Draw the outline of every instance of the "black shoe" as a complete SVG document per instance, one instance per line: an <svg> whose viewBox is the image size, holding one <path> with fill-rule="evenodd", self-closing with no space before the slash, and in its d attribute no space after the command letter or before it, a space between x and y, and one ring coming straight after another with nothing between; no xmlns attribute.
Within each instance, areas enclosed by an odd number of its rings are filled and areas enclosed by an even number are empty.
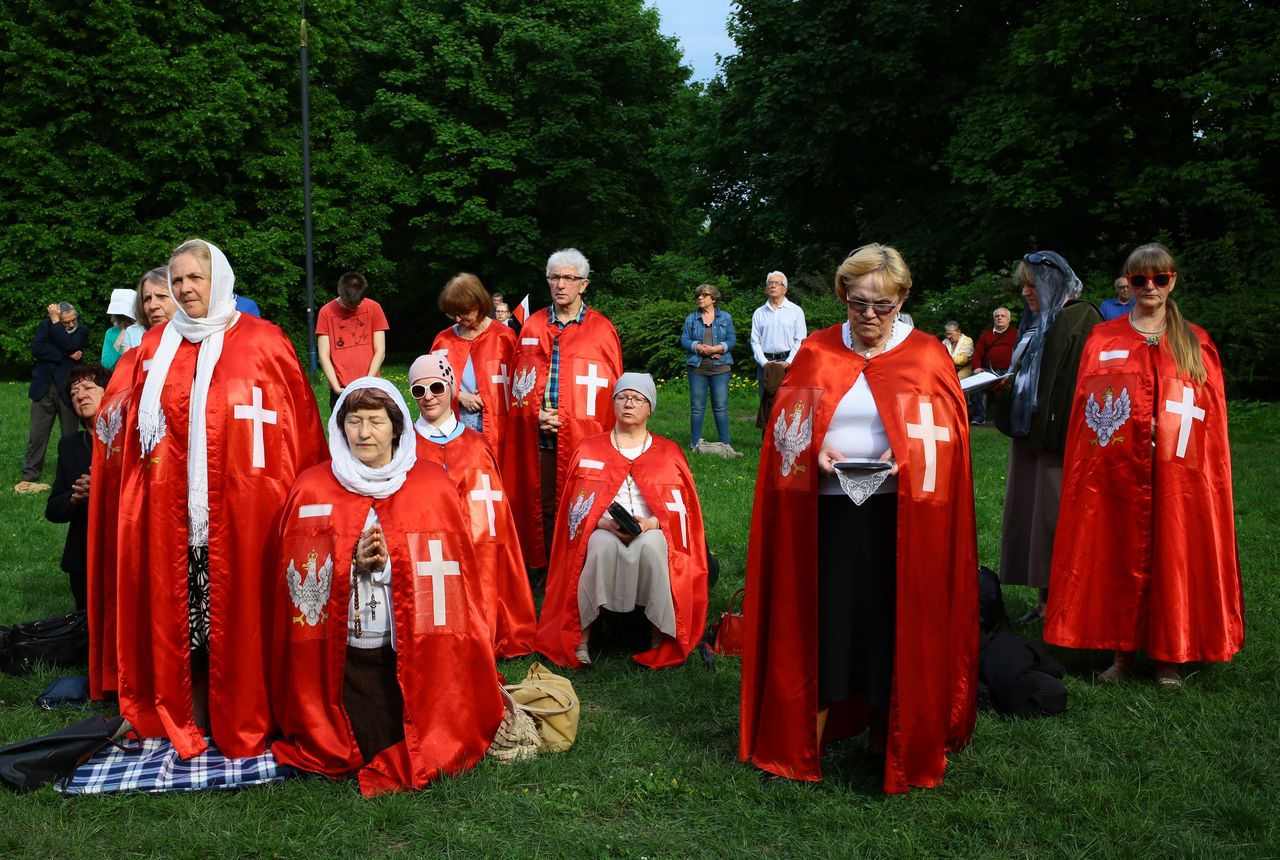
<svg viewBox="0 0 1280 860"><path fill-rule="evenodd" d="M1040 607L1033 605L1029 610L1013 622L1014 625L1023 626L1030 625L1044 621L1044 615Z"/></svg>

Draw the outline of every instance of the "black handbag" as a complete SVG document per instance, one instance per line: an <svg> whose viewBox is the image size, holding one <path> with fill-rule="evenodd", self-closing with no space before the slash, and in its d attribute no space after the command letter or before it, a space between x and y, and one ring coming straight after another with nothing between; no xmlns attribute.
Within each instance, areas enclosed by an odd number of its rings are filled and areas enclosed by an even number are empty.
<svg viewBox="0 0 1280 860"><path fill-rule="evenodd" d="M130 729L122 716L94 716L44 736L22 741L0 748L0 783L21 792L30 791L56 779L70 776L73 771L109 743L115 743Z"/></svg>
<svg viewBox="0 0 1280 860"><path fill-rule="evenodd" d="M638 536L642 530L641 526L629 511L619 503L615 501L609 507L607 511L611 517L621 530L633 536Z"/></svg>
<svg viewBox="0 0 1280 860"><path fill-rule="evenodd" d="M75 613L19 623L8 628L0 628L0 669L12 675L23 675L31 672L40 664L57 667L86 666L88 661L88 628L86 612L82 610Z"/></svg>

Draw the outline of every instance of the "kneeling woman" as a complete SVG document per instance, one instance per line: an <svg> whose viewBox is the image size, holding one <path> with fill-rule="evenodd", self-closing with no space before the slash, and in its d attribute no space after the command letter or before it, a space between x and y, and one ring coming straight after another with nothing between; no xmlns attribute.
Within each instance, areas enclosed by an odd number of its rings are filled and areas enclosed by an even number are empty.
<svg viewBox="0 0 1280 860"><path fill-rule="evenodd" d="M585 438L571 458L556 521L544 603L538 625L536 649L561 666L576 667L589 663L590 628L601 609L626 613L642 605L651 627L651 648L634 657L640 663L654 669L683 663L703 634L707 605L707 560L701 512L694 482L679 444L650 434L646 425L656 404L656 386L648 374L624 373L614 388L615 427L611 432ZM633 536L607 512L614 502L625 509L641 530Z"/></svg>
<svg viewBox="0 0 1280 860"><path fill-rule="evenodd" d="M487 750L504 713L488 630L469 576L476 562L455 488L439 465L416 462L416 445L408 409L398 390L384 380L365 377L346 386L329 424L331 462L303 471L293 486L283 512L281 552L278 568L273 708L283 736L272 747L277 761L334 778L357 772L364 794L424 786L442 773L454 774L475 765Z"/></svg>

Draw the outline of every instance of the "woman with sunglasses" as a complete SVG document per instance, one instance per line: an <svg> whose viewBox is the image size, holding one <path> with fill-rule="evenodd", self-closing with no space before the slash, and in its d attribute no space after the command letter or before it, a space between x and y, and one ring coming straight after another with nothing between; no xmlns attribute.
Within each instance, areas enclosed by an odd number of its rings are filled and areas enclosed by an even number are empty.
<svg viewBox="0 0 1280 860"><path fill-rule="evenodd" d="M1133 250L1126 263L1126 277L1136 297L1130 314L1096 327L1086 343L1070 418L1062 502L1074 515L1062 524L1053 560L1053 585L1044 640L1067 647L1114 650L1113 664L1099 675L1099 681L1122 681L1134 672L1137 651L1145 650L1154 663L1155 680L1168 687L1181 684L1180 664L1196 661L1227 662L1243 646L1244 628L1239 560L1236 547L1224 383L1219 355L1207 332L1184 319L1171 295L1178 284L1177 267L1167 247L1152 243Z"/></svg>
<svg viewBox="0 0 1280 860"><path fill-rule="evenodd" d="M812 334L803 342L777 394L770 415L758 471L747 564L739 755L772 777L811 781L821 779L821 751L830 742L869 730L868 749L882 759L884 791L901 794L913 786L938 786L946 769L946 752L966 745L976 718L978 614L976 533L966 405L953 361L939 341L913 328L899 313L912 287L911 273L896 248L872 243L853 251L835 273L834 294L847 308L848 322Z"/></svg>
<svg viewBox="0 0 1280 860"><path fill-rule="evenodd" d="M303 472L294 483L282 512L281 551L276 569L275 654L272 705L281 733L271 750L278 762L334 778L357 774L364 795L423 787L443 774L456 774L482 759L503 717L503 707L487 629L472 577L478 566L464 514L442 467L418 461L408 407L394 385L376 377L362 377L347 384L328 423L331 460Z"/></svg>
<svg viewBox="0 0 1280 860"><path fill-rule="evenodd" d="M495 656L502 659L530 653L536 622L536 612L516 532L510 503L495 457L482 435L458 421L452 410L456 389L456 378L447 358L434 353L418 357L410 367L411 394L421 411L415 425L418 461L442 465L454 484L468 522L478 563L475 574L484 615L492 636Z"/></svg>
<svg viewBox="0 0 1280 860"><path fill-rule="evenodd" d="M517 345L515 333L508 327L491 319L492 299L477 275L464 272L452 277L439 296L439 308L456 323L437 334L430 351L447 357L457 383L456 414L465 425L481 433L494 453L500 457L505 434L513 358Z"/></svg>
<svg viewBox="0 0 1280 860"><path fill-rule="evenodd" d="M1058 517L1066 432L1080 356L1089 333L1102 318L1096 306L1079 298L1083 285L1064 258L1051 250L1027 254L1014 271L1025 303L1019 333L1021 357L1011 386L1007 386L996 408L996 428L1013 439L1008 460L999 571L1002 583L1038 588L1036 603L1014 623L1027 624L1043 621L1050 584L1050 569Z"/></svg>
<svg viewBox="0 0 1280 860"><path fill-rule="evenodd" d="M585 438L573 453L555 523L545 597L537 631L536 649L557 664L574 668L590 664L591 630L602 609L626 614L642 606L650 628L649 647L633 657L640 664L656 669L682 663L702 638L707 608L707 559L701 511L694 480L679 444L648 432L648 422L656 403L656 387L650 374L623 373L614 386L612 406L616 422L612 431Z"/></svg>

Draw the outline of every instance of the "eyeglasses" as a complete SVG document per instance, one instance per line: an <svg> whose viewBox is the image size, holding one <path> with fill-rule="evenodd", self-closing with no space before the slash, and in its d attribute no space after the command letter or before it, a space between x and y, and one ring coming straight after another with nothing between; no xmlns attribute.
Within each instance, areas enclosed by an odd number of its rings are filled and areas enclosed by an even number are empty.
<svg viewBox="0 0 1280 860"><path fill-rule="evenodd" d="M426 397L428 392L432 395L437 397L441 396L446 392L447 386L443 381L436 380L425 386L419 383L411 385L410 392L414 399L422 399Z"/></svg>
<svg viewBox="0 0 1280 860"><path fill-rule="evenodd" d="M859 315L865 314L866 310L870 309L873 310L876 316L883 316L887 315L897 308L899 302L895 301L891 302L887 301L867 302L856 299L846 299L846 303L849 309Z"/></svg>
<svg viewBox="0 0 1280 860"><path fill-rule="evenodd" d="M1043 265L1048 266L1062 273L1062 267L1050 256L1038 252L1034 252L1024 255L1023 261L1030 265Z"/></svg>
<svg viewBox="0 0 1280 860"><path fill-rule="evenodd" d="M627 406L644 404L648 402L647 398L640 396L633 396L620 394L614 396L613 400L618 404Z"/></svg>
<svg viewBox="0 0 1280 860"><path fill-rule="evenodd" d="M551 275L546 277L549 284L555 284L558 280L572 284L579 282L589 280L585 277L574 275Z"/></svg>
<svg viewBox="0 0 1280 860"><path fill-rule="evenodd" d="M1135 289L1140 289L1146 286L1149 279L1157 287L1167 287L1172 277L1177 274L1174 272L1161 272L1150 275L1142 274L1130 274L1126 275L1126 279L1129 285Z"/></svg>

